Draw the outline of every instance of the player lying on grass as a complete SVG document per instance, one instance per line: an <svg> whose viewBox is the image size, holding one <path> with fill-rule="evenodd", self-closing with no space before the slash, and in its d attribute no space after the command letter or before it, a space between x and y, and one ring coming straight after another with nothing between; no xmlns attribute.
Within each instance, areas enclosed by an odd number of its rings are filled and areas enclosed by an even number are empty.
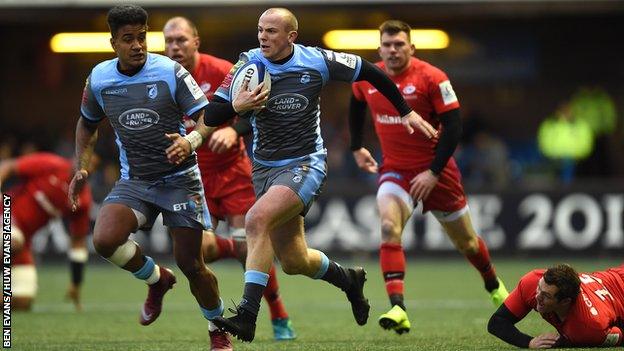
<svg viewBox="0 0 624 351"><path fill-rule="evenodd" d="M562 264L550 268L533 270L523 276L514 290L489 320L488 331L509 344L525 348L578 347L612 346L623 345L624 315L624 264L607 270L590 273L578 273L568 265ZM524 334L514 326L532 310L539 312L543 319L555 327L558 333L545 333L534 337Z"/></svg>

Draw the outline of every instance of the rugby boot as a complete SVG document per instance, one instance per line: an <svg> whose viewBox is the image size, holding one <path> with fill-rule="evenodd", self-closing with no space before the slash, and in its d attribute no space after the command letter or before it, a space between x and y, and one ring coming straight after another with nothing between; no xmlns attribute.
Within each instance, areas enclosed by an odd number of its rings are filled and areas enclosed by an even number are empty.
<svg viewBox="0 0 624 351"><path fill-rule="evenodd" d="M148 286L148 295L144 304L141 310L141 313L139 319L140 324L146 326L154 322L160 314L162 309L162 303L164 296L173 286L176 282L176 279L173 273L170 269L159 267L160 271L160 279L154 284Z"/></svg>
<svg viewBox="0 0 624 351"><path fill-rule="evenodd" d="M233 346L230 339L229 335L225 332L218 329L213 331L209 331L210 345L210 351L233 351Z"/></svg>
<svg viewBox="0 0 624 351"><path fill-rule="evenodd" d="M276 318L271 321L274 335L274 339L278 341L293 340L296 338L296 334L292 326L292 323L289 318Z"/></svg>
<svg viewBox="0 0 624 351"><path fill-rule="evenodd" d="M509 294L504 284L500 278L497 278L499 284L498 288L495 289L489 292L490 296L490 298L495 307L499 307L505 300L509 295Z"/></svg>
<svg viewBox="0 0 624 351"><path fill-rule="evenodd" d="M245 342L250 342L254 339L255 335L256 323L255 325L256 316L250 312L239 306L237 306L235 310L230 308L229 311L235 315L228 318L221 316L215 318L211 321L221 330L227 332L234 336L238 339Z"/></svg>
<svg viewBox="0 0 624 351"><path fill-rule="evenodd" d="M388 312L381 315L379 319L379 325L383 328L387 330L393 330L400 335L401 334L409 332L411 325L408 318L407 313L399 305L395 305Z"/></svg>
<svg viewBox="0 0 624 351"><path fill-rule="evenodd" d="M353 268L349 268L348 272L350 275L351 285L345 292L349 301L350 301L354 317L358 325L366 325L369 314L370 306L367 299L365 297L363 291L364 284L366 281L366 271L361 267L357 267Z"/></svg>

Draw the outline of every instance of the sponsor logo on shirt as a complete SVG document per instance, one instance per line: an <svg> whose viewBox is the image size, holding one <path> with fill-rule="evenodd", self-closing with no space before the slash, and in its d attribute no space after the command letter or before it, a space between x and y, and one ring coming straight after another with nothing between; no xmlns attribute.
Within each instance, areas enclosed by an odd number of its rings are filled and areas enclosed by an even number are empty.
<svg viewBox="0 0 624 351"><path fill-rule="evenodd" d="M176 73L176 78L180 78L184 75L188 73L188 71L182 66L180 66L180 68Z"/></svg>
<svg viewBox="0 0 624 351"><path fill-rule="evenodd" d="M304 96L299 94L293 93L288 93L286 94L280 94L268 100L267 105L267 109L272 112L285 114L288 113L293 113L302 111L306 109L310 101Z"/></svg>
<svg viewBox="0 0 624 351"><path fill-rule="evenodd" d="M416 87L414 85L410 84L406 86L405 86L402 91L405 94L412 94L416 91Z"/></svg>
<svg viewBox="0 0 624 351"><path fill-rule="evenodd" d="M159 120L159 115L157 112L150 109L142 108L137 108L135 109L127 110L120 115L118 119L119 123L125 128L131 130L143 130L157 124Z"/></svg>
<svg viewBox="0 0 624 351"><path fill-rule="evenodd" d="M357 61L357 60L356 56L352 54L340 53L335 53L336 57L336 62L344 65L352 69L355 69Z"/></svg>
<svg viewBox="0 0 624 351"><path fill-rule="evenodd" d="M200 86L201 90L205 93L208 93L210 91L211 85L211 84L207 82L203 82Z"/></svg>
<svg viewBox="0 0 624 351"><path fill-rule="evenodd" d="M333 61L333 52L329 50L323 49L323 50L328 61Z"/></svg>
<svg viewBox="0 0 624 351"><path fill-rule="evenodd" d="M442 98L445 105L449 105L458 101L458 100L450 82L450 81L447 80L440 83L439 82L439 86Z"/></svg>
<svg viewBox="0 0 624 351"><path fill-rule="evenodd" d="M196 100L197 100L205 96L203 91L202 90L198 85L191 75L189 75L184 78L184 81L187 87L194 98Z"/></svg>
<svg viewBox="0 0 624 351"><path fill-rule="evenodd" d="M382 115L376 115L376 121L381 124L402 124L401 117L399 116L391 116L384 114Z"/></svg>
<svg viewBox="0 0 624 351"><path fill-rule="evenodd" d="M615 346L618 344L619 340L619 334L615 333L611 333L607 335L602 345L600 346Z"/></svg>
<svg viewBox="0 0 624 351"><path fill-rule="evenodd" d="M126 88L118 88L114 89L111 89L105 90L104 89L103 94L108 95L123 95L128 93L128 89Z"/></svg>

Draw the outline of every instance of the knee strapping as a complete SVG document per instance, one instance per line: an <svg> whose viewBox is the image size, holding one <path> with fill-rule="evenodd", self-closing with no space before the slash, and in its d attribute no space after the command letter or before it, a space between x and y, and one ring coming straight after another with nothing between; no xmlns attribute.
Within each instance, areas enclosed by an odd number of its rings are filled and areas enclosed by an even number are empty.
<svg viewBox="0 0 624 351"><path fill-rule="evenodd" d="M231 231L231 235L232 239L237 240L245 241L246 237L246 232L244 228L236 228Z"/></svg>
<svg viewBox="0 0 624 351"><path fill-rule="evenodd" d="M130 260L135 254L137 249L138 244L134 240L129 240L122 245L117 248L113 254L107 260L116 265L120 267L124 267Z"/></svg>
<svg viewBox="0 0 624 351"><path fill-rule="evenodd" d="M89 251L85 248L81 247L79 248L71 248L68 252L68 257L71 262L84 263L88 261Z"/></svg>

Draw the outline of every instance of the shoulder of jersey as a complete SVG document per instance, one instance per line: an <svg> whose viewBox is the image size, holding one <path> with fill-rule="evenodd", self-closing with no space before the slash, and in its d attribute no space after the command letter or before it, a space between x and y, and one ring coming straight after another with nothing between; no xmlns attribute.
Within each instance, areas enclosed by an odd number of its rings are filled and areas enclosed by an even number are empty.
<svg viewBox="0 0 624 351"><path fill-rule="evenodd" d="M249 61L253 60L262 61L262 56L260 52L260 48L255 48L245 52L244 51L241 55L241 58L244 57Z"/></svg>
<svg viewBox="0 0 624 351"><path fill-rule="evenodd" d="M93 67L91 74L97 74L101 72L110 72L113 68L114 70L116 65L118 61L117 57L112 59L106 60L99 63Z"/></svg>
<svg viewBox="0 0 624 351"><path fill-rule="evenodd" d="M432 64L428 62L421 60L415 60L412 64L419 70L426 75L430 77L436 77L434 76L444 75L445 73L443 70Z"/></svg>
<svg viewBox="0 0 624 351"><path fill-rule="evenodd" d="M165 67L169 66L174 67L177 63L177 62L166 56L158 54L150 53L148 53L148 56L146 64L153 65L164 65Z"/></svg>

